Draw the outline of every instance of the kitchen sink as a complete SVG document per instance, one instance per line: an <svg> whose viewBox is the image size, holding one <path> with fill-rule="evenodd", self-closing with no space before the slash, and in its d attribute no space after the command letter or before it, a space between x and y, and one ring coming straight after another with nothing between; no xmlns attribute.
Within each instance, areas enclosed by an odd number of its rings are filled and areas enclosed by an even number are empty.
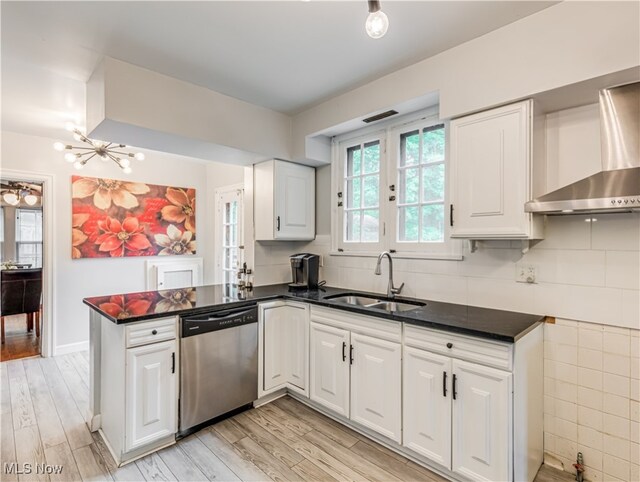
<svg viewBox="0 0 640 482"><path fill-rule="evenodd" d="M417 309L425 305L424 303L386 300L375 297L373 297L349 294L343 295L335 295L327 297L325 299L360 307L383 310L389 312L399 312Z"/></svg>

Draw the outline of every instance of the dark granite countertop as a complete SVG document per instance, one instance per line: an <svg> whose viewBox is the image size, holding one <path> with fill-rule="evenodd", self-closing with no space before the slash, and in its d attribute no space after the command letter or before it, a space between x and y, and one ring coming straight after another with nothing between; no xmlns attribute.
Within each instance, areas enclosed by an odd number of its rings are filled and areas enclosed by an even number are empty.
<svg viewBox="0 0 640 482"><path fill-rule="evenodd" d="M227 285L214 285L190 288L142 292L85 298L83 302L116 324L121 324L162 317L172 314L187 315L239 307L254 303L278 299L289 299L407 323L415 325L508 342L514 342L540 323L545 316L505 311L478 307L400 297L395 300L421 301L426 306L417 306L415 310L391 313L377 309L348 305L326 298L331 296L350 293L385 298L381 295L331 287L323 287L316 291L304 292L289 292L287 284L255 287L252 291L246 292Z"/></svg>

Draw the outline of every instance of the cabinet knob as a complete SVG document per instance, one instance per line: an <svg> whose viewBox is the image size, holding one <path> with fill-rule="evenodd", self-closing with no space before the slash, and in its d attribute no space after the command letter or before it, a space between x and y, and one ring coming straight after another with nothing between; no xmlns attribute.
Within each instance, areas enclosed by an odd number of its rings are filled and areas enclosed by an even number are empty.
<svg viewBox="0 0 640 482"><path fill-rule="evenodd" d="M446 344L446 347L449 349L451 349L453 346L454 345L450 342Z"/></svg>
<svg viewBox="0 0 640 482"><path fill-rule="evenodd" d="M158 333L156 329L155 329L151 331L152 335L156 335Z"/></svg>

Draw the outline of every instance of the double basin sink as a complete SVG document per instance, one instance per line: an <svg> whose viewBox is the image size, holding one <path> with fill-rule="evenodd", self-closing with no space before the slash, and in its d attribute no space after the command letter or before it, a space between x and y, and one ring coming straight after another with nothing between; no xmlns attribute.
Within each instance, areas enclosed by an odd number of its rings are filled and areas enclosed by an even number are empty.
<svg viewBox="0 0 640 482"><path fill-rule="evenodd" d="M395 312L403 312L417 309L426 305L424 303L409 301L399 301L361 295L349 294L343 294L339 295L334 295L326 297L325 300L331 300L340 303L365 308L382 310L390 313Z"/></svg>

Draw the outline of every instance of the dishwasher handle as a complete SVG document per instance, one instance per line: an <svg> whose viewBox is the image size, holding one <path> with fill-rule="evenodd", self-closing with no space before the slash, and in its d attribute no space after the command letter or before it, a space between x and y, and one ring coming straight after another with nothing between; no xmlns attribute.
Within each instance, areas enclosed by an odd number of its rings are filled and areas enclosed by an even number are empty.
<svg viewBox="0 0 640 482"><path fill-rule="evenodd" d="M219 311L196 316L188 317L183 317L181 321L194 323L211 322L218 321L223 318L240 316L248 314L256 309L255 305L248 308L244 307L240 309Z"/></svg>

